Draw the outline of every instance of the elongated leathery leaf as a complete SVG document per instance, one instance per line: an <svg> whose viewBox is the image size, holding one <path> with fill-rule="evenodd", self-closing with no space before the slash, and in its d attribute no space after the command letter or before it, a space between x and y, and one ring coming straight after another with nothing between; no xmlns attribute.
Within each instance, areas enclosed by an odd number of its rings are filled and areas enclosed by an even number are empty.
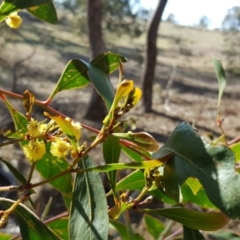
<svg viewBox="0 0 240 240"><path fill-rule="evenodd" d="M190 240L188 239L197 240L203 240L205 239L203 235L197 230L189 228L185 226L183 226L183 230L184 240Z"/></svg>
<svg viewBox="0 0 240 240"><path fill-rule="evenodd" d="M111 226L111 225L116 229L118 233L122 240L127 240L131 239L136 240L143 240L143 237L138 234L132 232L132 230L130 233L128 227L122 223L118 221L110 219L110 228Z"/></svg>
<svg viewBox="0 0 240 240"><path fill-rule="evenodd" d="M240 142L237 143L231 146L232 151L235 153L236 158L236 162L238 162L239 164L240 160Z"/></svg>
<svg viewBox="0 0 240 240"><path fill-rule="evenodd" d="M103 154L105 161L106 164L113 163L117 163L119 160L121 150L121 146L119 143L119 139L111 135L104 141L104 142L102 146L103 148ZM116 171L112 171L108 173L107 174L109 179L112 187L113 191L115 190L116 174Z"/></svg>
<svg viewBox="0 0 240 240"><path fill-rule="evenodd" d="M120 62L124 63L127 62L127 59L121 55L110 52L106 52L99 55L91 61L91 65L95 66L97 68L106 74L109 74L115 71L120 66Z"/></svg>
<svg viewBox="0 0 240 240"><path fill-rule="evenodd" d="M45 21L49 23L56 24L58 21L56 10L54 5L51 1L50 3L45 4L38 7L34 8L27 9L29 13L30 13L41 20Z"/></svg>
<svg viewBox="0 0 240 240"><path fill-rule="evenodd" d="M206 144L196 131L196 130L186 123L182 123L178 125L170 136L166 143L158 152L153 154L154 158L162 157L170 152L175 153L168 161L163 169L162 182L166 192L176 200L180 197L175 196L181 192L177 193L174 191L180 187L187 178L191 177L198 178L205 190L211 202L217 207L230 217L240 219L240 206L239 202L240 196L240 175L235 170L235 157L231 149L225 146L213 146ZM171 180L173 182L172 186L166 183ZM172 173L170 175L166 173L168 172ZM169 176L175 180L169 179ZM168 170L165 174L165 169Z"/></svg>
<svg viewBox="0 0 240 240"><path fill-rule="evenodd" d="M70 239L73 240L79 239L98 240L103 240L107 239L108 233L108 225L107 204L106 200L105 193L101 179L99 173L93 172L77 173L76 175L73 192L72 204L70 214ZM94 166L92 161L89 156L85 156L79 163L77 167L86 169Z"/></svg>
<svg viewBox="0 0 240 240"><path fill-rule="evenodd" d="M49 99L51 99L59 92L65 90L74 89L83 87L87 86L90 82L89 78L87 74L88 68L85 63L78 59L74 59L70 60L63 72L58 82L55 87L54 91L50 95Z"/></svg>
<svg viewBox="0 0 240 240"><path fill-rule="evenodd" d="M5 160L0 157L0 161L4 163L7 166L9 170L15 177L19 182L23 184L27 182L27 180L19 170L15 168L12 164Z"/></svg>
<svg viewBox="0 0 240 240"><path fill-rule="evenodd" d="M11 240L14 236L8 234L2 233L0 233L0 239L3 240Z"/></svg>
<svg viewBox="0 0 240 240"><path fill-rule="evenodd" d="M139 211L150 214L152 215L165 217L174 221L176 221L190 228L202 230L207 231L214 231L223 228L230 220L226 215L220 212L212 212L204 213L191 210L182 208L166 208L164 209L142 209L137 211Z"/></svg>
<svg viewBox="0 0 240 240"><path fill-rule="evenodd" d="M99 81L94 77L92 75L95 73L94 68L96 68L100 71L106 75L110 74L114 71L119 67L120 61L125 62L127 61L123 56L109 52L107 52L98 56L92 60L91 64L87 63L84 61L78 59L74 59L69 62L62 74L54 90L48 99L52 99L58 92L65 90L79 88L84 87L91 82L90 78L93 78L93 85L95 81ZM114 96L114 93L111 84L108 79L105 82L105 78L103 82L99 82L100 86L104 92L104 87L107 94L111 97L110 102L111 102ZM94 66L93 67L90 72L91 76L89 76L88 73L90 66ZM112 91L107 93L107 88ZM98 90L100 93L102 92ZM99 87L94 86L97 88Z"/></svg>
<svg viewBox="0 0 240 240"><path fill-rule="evenodd" d="M42 240L44 235L44 239L53 240L60 240L60 238L42 222L38 217L25 206L23 204L19 204L16 208L14 212L14 216L15 215L19 225L22 239L27 240ZM15 202L13 201L8 199L2 198L0 198L0 203L6 207L7 208L9 208Z"/></svg>
<svg viewBox="0 0 240 240"><path fill-rule="evenodd" d="M106 74L95 67L91 65L89 65L88 68L89 68L88 75L91 80L92 83L99 94L102 97L106 104L108 110L110 110L114 97L114 90L112 85Z"/></svg>
<svg viewBox="0 0 240 240"><path fill-rule="evenodd" d="M57 234L58 234L59 237L64 240L68 240L68 230L69 218L67 217L63 217L54 221L50 221L52 222L47 223L47 226L51 229Z"/></svg>
<svg viewBox="0 0 240 240"><path fill-rule="evenodd" d="M14 12L18 11L22 9L29 8L45 4L52 2L52 0L15 0L6 0L4 1L3 1L0 7L0 22L4 20L7 16L13 12Z"/></svg>
<svg viewBox="0 0 240 240"><path fill-rule="evenodd" d="M150 215L146 214L145 213L144 218L148 232L157 240L161 233L164 229L165 228L163 223L158 219Z"/></svg>
<svg viewBox="0 0 240 240"><path fill-rule="evenodd" d="M155 139L149 134L144 132L142 132L134 133L130 131L126 133L113 133L113 135L119 138L128 140L136 144L144 149L144 150L152 152L157 151L159 148L159 146Z"/></svg>
<svg viewBox="0 0 240 240"><path fill-rule="evenodd" d="M225 73L220 60L214 59L214 67L215 71L218 81L219 88L218 101L218 108L219 108L221 104L221 100L222 96L226 83Z"/></svg>

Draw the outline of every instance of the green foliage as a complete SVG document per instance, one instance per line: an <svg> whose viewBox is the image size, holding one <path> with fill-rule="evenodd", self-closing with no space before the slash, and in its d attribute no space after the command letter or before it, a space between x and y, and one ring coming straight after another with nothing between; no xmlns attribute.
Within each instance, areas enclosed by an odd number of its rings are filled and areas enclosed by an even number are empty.
<svg viewBox="0 0 240 240"><path fill-rule="evenodd" d="M157 240L160 234L161 234L165 227L164 226L162 222L156 218L150 215L146 214L145 213L144 218L147 228L148 232Z"/></svg>
<svg viewBox="0 0 240 240"><path fill-rule="evenodd" d="M103 239L107 239L108 234L108 230L107 225L108 225L107 204L104 189L99 174L94 172L88 172L84 173L77 173L74 182L72 204L70 212L70 216L69 235L70 239L96 239L100 240ZM86 156L79 162L78 167L82 169L86 169L94 166L93 162L89 156Z"/></svg>
<svg viewBox="0 0 240 240"><path fill-rule="evenodd" d="M6 224L10 214L14 214L18 221L22 239L60 239L94 239L105 240L109 238L109 229L116 229L121 239L144 239L139 234L134 232L128 218L129 209L143 213L147 231L157 240L170 231L160 219L165 218L183 224L183 239L205 239L200 231L213 231L224 228L230 219L240 219L239 188L240 176L234 165L239 162L240 150L239 143L234 142L230 144L226 142L224 136L210 143L205 142L196 129L187 123L180 123L173 131L164 145L159 150L159 144L149 133L126 131L125 114L135 107L141 97L141 90L136 87L133 80L122 79L123 73L123 64L127 61L125 57L115 53L107 52L96 57L89 63L79 59L73 59L67 65L50 96L44 101L37 100L33 94L26 90L22 95L0 89L1 102L7 107L15 126L15 131L8 130L0 132L7 140L0 143L1 148L11 144L19 143L30 166L30 172L26 177L7 159L0 158L1 163L5 164L19 182L16 186L1 186L0 191L16 191L20 193L19 198L15 201L5 198L0 198L0 203L6 208L0 211L0 228ZM57 93L77 89L80 93L88 84L92 84L105 103L108 112L100 129L96 129L72 119L59 112L51 106ZM36 216L33 203L33 210L23 204L25 200L30 200L31 195L37 191L36 187L43 186L48 183L63 195L67 211L44 222ZM55 8L51 1L4 1L0 7L0 19L3 20L15 11L27 8L30 13L43 20L52 23L56 23ZM220 114L220 104L226 82L223 68L220 61L215 60L215 69L219 84L218 113L218 124L222 133ZM35 104L44 110L44 116L48 118L41 122L34 118L32 110ZM108 75L119 69L119 85L115 91ZM94 150L98 145L102 146L102 165L96 167L94 160L99 157L94 154ZM99 172L106 172L111 190L106 194ZM15 108L10 98L14 98L22 101L25 108L25 113ZM153 198L164 203L168 204L168 208L155 208L150 204ZM82 139L82 129L95 134L93 139ZM119 170L134 169L121 178ZM42 176L43 180L34 179L35 170ZM230 236L235 237L232 233L222 233L223 240ZM129 158L129 162L121 162L123 153ZM188 209L189 203L197 205L196 210ZM129 194L129 190L134 190L137 195L133 198ZM1 239L11 239L8 235L0 234ZM122 216L126 217L124 223L116 220ZM113 201L107 204L107 197L112 197Z"/></svg>
<svg viewBox="0 0 240 240"><path fill-rule="evenodd" d="M41 240L43 235L46 239L53 240L59 240L59 237L44 224L37 216L26 207L24 205L18 204L14 210L14 214L15 214L17 220L18 220L22 238L25 239L32 239ZM8 199L0 198L0 201L4 206L9 208L15 204L14 201Z"/></svg>
<svg viewBox="0 0 240 240"><path fill-rule="evenodd" d="M184 237L184 240L192 239L197 240L203 240L205 239L201 233L197 230L192 229L185 226L183 227L184 231L183 233Z"/></svg>

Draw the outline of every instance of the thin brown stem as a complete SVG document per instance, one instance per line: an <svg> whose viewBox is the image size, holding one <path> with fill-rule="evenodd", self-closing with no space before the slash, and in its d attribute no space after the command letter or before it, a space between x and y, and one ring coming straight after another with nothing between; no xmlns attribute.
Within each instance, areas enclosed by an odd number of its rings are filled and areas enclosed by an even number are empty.
<svg viewBox="0 0 240 240"><path fill-rule="evenodd" d="M68 212L64 212L60 214L49 219L44 221L45 224L55 221L62 218L70 216L69 215L69 213Z"/></svg>
<svg viewBox="0 0 240 240"><path fill-rule="evenodd" d="M240 134L239 136L227 142L227 145L230 146L236 143L240 142Z"/></svg>
<svg viewBox="0 0 240 240"><path fill-rule="evenodd" d="M63 171L49 178L34 184L32 184L30 185L30 189L32 189L36 187L40 186L46 183L48 183L54 180L67 174L71 172L71 168L68 168Z"/></svg>
<svg viewBox="0 0 240 240"><path fill-rule="evenodd" d="M36 162L34 162L31 166L30 172L28 178L27 183L30 183L31 181L34 170L35 170Z"/></svg>
<svg viewBox="0 0 240 240"><path fill-rule="evenodd" d="M181 233L182 235L183 229L182 228L178 229L178 230L174 232L170 235L167 237L163 239L165 240L171 240L180 235Z"/></svg>
<svg viewBox="0 0 240 240"><path fill-rule="evenodd" d="M162 240L166 239L166 237L169 233L174 223L174 221L170 220L169 221L167 225L159 237L158 240Z"/></svg>

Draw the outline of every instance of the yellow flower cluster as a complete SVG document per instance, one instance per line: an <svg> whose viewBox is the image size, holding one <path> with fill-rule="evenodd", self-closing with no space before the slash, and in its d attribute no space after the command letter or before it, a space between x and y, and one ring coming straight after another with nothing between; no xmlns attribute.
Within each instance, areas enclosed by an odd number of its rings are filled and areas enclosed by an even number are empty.
<svg viewBox="0 0 240 240"><path fill-rule="evenodd" d="M42 140L37 139L37 137L39 137L44 134L45 134L47 128L47 124L41 124L37 121L32 118L31 118L27 127L29 136L31 137L30 141L25 145L23 146L23 150L26 156L30 161L34 162L41 159L45 153L46 151L46 147L44 141Z"/></svg>
<svg viewBox="0 0 240 240"><path fill-rule="evenodd" d="M23 150L26 156L30 161L34 162L41 159L45 153L46 151L46 149L44 141L40 140L40 141L37 139L32 139L34 140L30 140L29 143L23 146Z"/></svg>
<svg viewBox="0 0 240 240"><path fill-rule="evenodd" d="M56 140L51 143L51 147L50 151L52 155L59 158L66 157L68 154L70 150L71 152L72 148L71 144L60 138L56 138Z"/></svg>
<svg viewBox="0 0 240 240"><path fill-rule="evenodd" d="M5 19L7 25L12 28L19 28L22 22L22 20L18 14L16 13L18 12L14 12L10 14L6 19L6 21Z"/></svg>
<svg viewBox="0 0 240 240"><path fill-rule="evenodd" d="M28 123L27 128L27 135L29 140L28 144L23 146L23 150L26 156L30 161L34 162L42 158L46 152L46 148L45 143L42 139L46 135L47 131L56 130L56 126L53 125L55 121L51 120L48 124L43 123L31 118ZM58 135L49 136L51 143L50 151L52 155L58 158L63 158L67 156L73 148L67 137L62 137L62 133L61 130L59 135L57 130L54 132ZM79 122L75 122L68 118L65 119L70 122L72 126L72 130L78 142L81 137L81 126ZM74 154L77 155L77 152Z"/></svg>

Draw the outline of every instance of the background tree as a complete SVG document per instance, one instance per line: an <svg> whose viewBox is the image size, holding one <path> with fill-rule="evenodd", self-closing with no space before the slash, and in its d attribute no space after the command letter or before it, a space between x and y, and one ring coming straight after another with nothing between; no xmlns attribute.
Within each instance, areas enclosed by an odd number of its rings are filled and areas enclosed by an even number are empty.
<svg viewBox="0 0 240 240"><path fill-rule="evenodd" d="M202 16L199 21L199 26L205 28L207 28L209 26L210 22L211 22L207 16Z"/></svg>
<svg viewBox="0 0 240 240"><path fill-rule="evenodd" d="M101 25L102 21L101 0L88 0L88 6L87 10L88 14L87 13L88 19L88 32L89 40L91 51L91 59L104 52L105 52L105 44L103 38L102 29ZM104 118L105 114L105 107L100 95L97 94L95 89L92 90L91 98L89 103L89 107L85 115L85 118L92 120L97 119L101 120Z"/></svg>
<svg viewBox="0 0 240 240"><path fill-rule="evenodd" d="M223 30L225 45L224 43L225 48L223 52L227 59L227 70L228 70L234 73L240 73L240 21L240 7L238 6L232 7L234 8L229 9L227 14L224 19L222 23L222 27L224 31Z"/></svg>
<svg viewBox="0 0 240 240"><path fill-rule="evenodd" d="M175 15L171 13L170 13L167 18L166 21L167 22L174 24L177 24L177 22L175 18Z"/></svg>
<svg viewBox="0 0 240 240"><path fill-rule="evenodd" d="M141 78L143 95L143 108L144 112L150 112L152 109L152 97L153 83L155 70L157 53L157 42L158 28L161 21L164 10L167 3L167 0L159 0L157 7L149 23L147 34L147 42L145 59L144 68Z"/></svg>

